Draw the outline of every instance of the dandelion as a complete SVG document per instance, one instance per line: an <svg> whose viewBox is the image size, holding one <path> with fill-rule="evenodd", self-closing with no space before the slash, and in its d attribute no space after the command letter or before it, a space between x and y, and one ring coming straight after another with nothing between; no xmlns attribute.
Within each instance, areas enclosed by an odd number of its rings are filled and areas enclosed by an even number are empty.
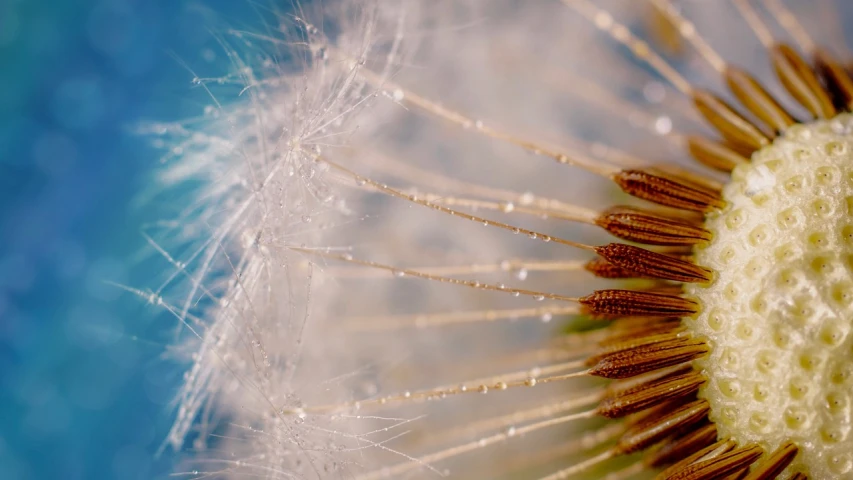
<svg viewBox="0 0 853 480"><path fill-rule="evenodd" d="M178 317L195 352L169 442L179 448L192 438L196 451L190 478L535 478L802 479L853 478L851 267L853 184L853 83L829 2L792 6L776 0L693 3L664 0L622 3L565 0L532 4L511 2L344 2L315 13L296 9L274 33L234 32L222 38L236 74L195 82L213 93L216 84L238 84L245 101L224 107L216 94L205 119L158 129L174 143L166 180L205 179L199 200L176 223L198 225L204 239L178 261L162 250L189 287L181 296L162 300L173 278L151 296Z"/></svg>

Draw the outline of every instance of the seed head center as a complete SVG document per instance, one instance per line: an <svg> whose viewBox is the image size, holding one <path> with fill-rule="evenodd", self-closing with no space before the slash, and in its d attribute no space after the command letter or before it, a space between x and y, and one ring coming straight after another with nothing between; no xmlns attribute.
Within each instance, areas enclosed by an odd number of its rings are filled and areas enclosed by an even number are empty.
<svg viewBox="0 0 853 480"><path fill-rule="evenodd" d="M711 419L716 422L721 438L729 437L743 445L758 443L771 452L789 439L800 447L800 455L791 468L804 470L813 478L832 478L853 474L853 337L850 330L853 323L853 116L844 114L833 119L796 126L753 155L751 163L737 167L722 194L729 205L721 212L707 216L706 226L715 236L709 245L696 251L696 263L714 269L718 275L711 285L689 285L686 292L703 303L702 313L684 321L693 334L707 339L712 348L711 354L697 363L709 379L700 394L711 403Z"/></svg>

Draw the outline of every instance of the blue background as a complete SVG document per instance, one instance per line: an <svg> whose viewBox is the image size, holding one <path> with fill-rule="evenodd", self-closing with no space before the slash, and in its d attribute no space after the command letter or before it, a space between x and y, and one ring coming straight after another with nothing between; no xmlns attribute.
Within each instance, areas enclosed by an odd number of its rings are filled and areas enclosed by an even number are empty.
<svg viewBox="0 0 853 480"><path fill-rule="evenodd" d="M143 289L157 287L168 264L158 260L141 233L145 224L162 218L170 211L164 195L157 195L156 174L162 152L151 147L152 139L133 132L142 121L186 118L200 114L206 99L183 64L212 75L227 73L222 50L215 40L217 25L256 21L264 15L244 1L68 0L0 0L0 479L132 479L167 478L178 457L168 449L156 457L173 418L173 401L185 366L168 355L176 321L142 300L106 282L111 281Z"/></svg>

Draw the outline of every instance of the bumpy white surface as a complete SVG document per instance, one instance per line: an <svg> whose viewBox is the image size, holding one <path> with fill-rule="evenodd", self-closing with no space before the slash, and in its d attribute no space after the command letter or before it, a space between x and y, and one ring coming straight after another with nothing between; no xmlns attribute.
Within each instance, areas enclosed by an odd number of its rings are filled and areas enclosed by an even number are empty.
<svg viewBox="0 0 853 480"><path fill-rule="evenodd" d="M751 164L738 167L724 191L727 209L708 218L705 225L716 235L710 245L696 252L696 261L719 272L711 285L687 287L687 292L703 304L702 314L684 321L694 334L708 339L713 353L698 363L709 379L700 394L711 402L712 420L717 423L721 438L731 437L742 445L756 442L771 451L790 439L798 445L801 453L789 471L802 471L814 479L853 478L853 335L850 328L853 321L853 116L844 114L830 121L797 126L754 155Z"/></svg>

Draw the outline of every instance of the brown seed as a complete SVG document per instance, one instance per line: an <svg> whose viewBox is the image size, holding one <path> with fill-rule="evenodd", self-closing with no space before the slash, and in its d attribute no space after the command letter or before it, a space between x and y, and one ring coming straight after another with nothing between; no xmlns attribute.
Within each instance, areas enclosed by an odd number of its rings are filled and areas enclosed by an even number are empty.
<svg viewBox="0 0 853 480"><path fill-rule="evenodd" d="M719 131L723 137L733 142L753 150L758 150L770 144L770 138L756 126L736 111L722 99L708 91L699 89L692 92L692 100L697 109L710 124Z"/></svg>
<svg viewBox="0 0 853 480"><path fill-rule="evenodd" d="M828 89L835 98L835 104L842 110L853 110L853 81L840 62L826 50L818 49L815 53L815 60L818 70L824 79Z"/></svg>
<svg viewBox="0 0 853 480"><path fill-rule="evenodd" d="M687 144L689 153L698 161L703 164L712 168L726 172L731 172L737 165L748 163L749 159L748 154L745 156L740 152L722 143L714 141L699 135L691 135L687 137Z"/></svg>
<svg viewBox="0 0 853 480"><path fill-rule="evenodd" d="M633 318L614 321L607 330L612 332L598 344L602 347L611 347L629 340L656 335L671 333L677 333L683 330L680 318L643 318L638 321Z"/></svg>
<svg viewBox="0 0 853 480"><path fill-rule="evenodd" d="M703 400L697 400L662 415L650 417L628 428L616 445L615 450L620 454L628 454L642 450L703 420L707 415L709 408L707 401Z"/></svg>
<svg viewBox="0 0 853 480"><path fill-rule="evenodd" d="M725 204L721 197L719 192L700 186L680 180L668 175L653 174L642 170L623 170L613 175L612 179L624 191L633 196L659 204L675 208L700 212L708 212L723 208Z"/></svg>
<svg viewBox="0 0 853 480"><path fill-rule="evenodd" d="M580 303L585 306L589 313L606 315L629 316L672 317L690 316L698 312L700 306L694 301L675 295L647 292L613 289L615 290L600 290L579 299Z"/></svg>
<svg viewBox="0 0 853 480"><path fill-rule="evenodd" d="M736 448L736 443L729 439L724 439L711 444L681 459L659 473L654 480L662 480L667 479L672 475L683 470L701 459L706 459L715 458Z"/></svg>
<svg viewBox="0 0 853 480"><path fill-rule="evenodd" d="M711 233L702 227L688 223L668 218L646 211L631 207L614 207L604 212L596 219L596 223L613 235L627 240L645 244L674 246L685 245L693 245L711 240Z"/></svg>
<svg viewBox="0 0 853 480"><path fill-rule="evenodd" d="M693 454L714 443L717 438L717 430L716 425L711 422L706 425L693 430L680 437L675 438L664 444L658 449L653 451L644 458L644 463L651 468L659 468L673 463Z"/></svg>
<svg viewBox="0 0 853 480"><path fill-rule="evenodd" d="M641 278L640 274L625 269L612 264L602 258L596 258L585 264L585 269L594 275L601 278L616 279Z"/></svg>
<svg viewBox="0 0 853 480"><path fill-rule="evenodd" d="M598 408L598 414L610 418L618 418L653 406L663 401L684 397L696 393L705 380L698 372L690 372L672 375L650 381L607 396L600 404Z"/></svg>
<svg viewBox="0 0 853 480"><path fill-rule="evenodd" d="M667 477L667 480L707 480L723 478L737 472L750 465L764 453L762 448L756 445L749 446L738 448L710 459L694 463Z"/></svg>
<svg viewBox="0 0 853 480"><path fill-rule="evenodd" d="M788 442L780 447L745 478L745 480L770 480L774 479L791 464L798 453L798 447L792 443Z"/></svg>
<svg viewBox="0 0 853 480"><path fill-rule="evenodd" d="M688 362L705 355L709 352L709 348L703 341L679 339L644 345L612 353L601 358L589 371L590 375L614 379L628 378L652 371Z"/></svg>
<svg viewBox="0 0 853 480"><path fill-rule="evenodd" d="M794 49L784 44L776 44L770 51L771 60L775 71L782 84L793 97L816 117L826 119L834 116L836 111L828 94L822 87L814 72L810 67Z"/></svg>
<svg viewBox="0 0 853 480"><path fill-rule="evenodd" d="M636 272L643 277L691 283L700 283L709 282L713 277L713 271L684 260L671 256L654 252L630 245L613 243L595 248L596 253L612 264L627 270Z"/></svg>
<svg viewBox="0 0 853 480"><path fill-rule="evenodd" d="M764 88L756 79L743 70L729 66L724 73L724 77L730 89L742 104L752 113L776 132L783 132L796 122L793 118Z"/></svg>
<svg viewBox="0 0 853 480"><path fill-rule="evenodd" d="M620 342L611 342L604 346L597 352L587 357L586 362L587 366L593 366L602 360L616 353L662 343L677 341L683 343L689 342L689 338L679 336L679 332L675 331L669 331L661 333L657 333L646 336L629 337Z"/></svg>

